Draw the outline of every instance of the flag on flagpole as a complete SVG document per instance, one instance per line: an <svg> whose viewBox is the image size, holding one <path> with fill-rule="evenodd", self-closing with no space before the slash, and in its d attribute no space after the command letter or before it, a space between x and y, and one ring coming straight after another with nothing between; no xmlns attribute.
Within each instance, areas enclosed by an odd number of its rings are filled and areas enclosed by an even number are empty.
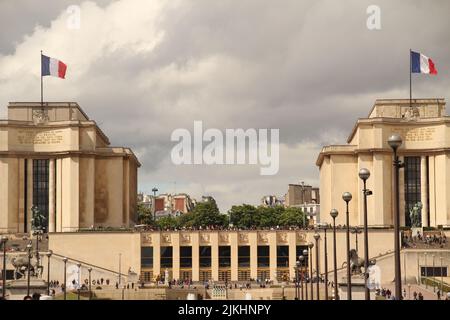
<svg viewBox="0 0 450 320"><path fill-rule="evenodd" d="M437 70L434 63L431 59L426 56L422 54L417 52L411 51L411 72L414 73L419 73L437 75Z"/></svg>
<svg viewBox="0 0 450 320"><path fill-rule="evenodd" d="M67 71L67 65L61 61L44 55L41 55L41 76L53 76L65 79L66 69Z"/></svg>

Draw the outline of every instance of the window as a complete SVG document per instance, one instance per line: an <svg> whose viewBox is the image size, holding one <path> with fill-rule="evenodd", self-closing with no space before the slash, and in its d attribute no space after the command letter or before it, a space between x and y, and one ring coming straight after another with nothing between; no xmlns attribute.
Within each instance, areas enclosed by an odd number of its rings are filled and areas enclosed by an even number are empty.
<svg viewBox="0 0 450 320"><path fill-rule="evenodd" d="M205 267L211 267L211 247L209 246L200 246L199 249L199 260L200 268Z"/></svg>
<svg viewBox="0 0 450 320"><path fill-rule="evenodd" d="M192 247L190 246L181 246L180 249L180 267L183 268L192 268Z"/></svg>
<svg viewBox="0 0 450 320"><path fill-rule="evenodd" d="M289 246L277 246L277 267L288 268L289 266Z"/></svg>
<svg viewBox="0 0 450 320"><path fill-rule="evenodd" d="M47 230L48 225L49 203L49 159L33 159L33 205L37 207L41 213L45 218L43 222L43 227ZM31 214L30 220L32 217L32 212Z"/></svg>
<svg viewBox="0 0 450 320"><path fill-rule="evenodd" d="M405 157L404 165L405 164L404 170L405 180L404 184L405 192L405 226L411 226L410 211L417 203L421 201L421 157Z"/></svg>
<svg viewBox="0 0 450 320"><path fill-rule="evenodd" d="M247 268L245 267L250 267L250 246L239 246L238 249L238 267L242 267Z"/></svg>
<svg viewBox="0 0 450 320"><path fill-rule="evenodd" d="M444 267L436 266L434 267L421 267L421 276L426 277L447 277L447 267Z"/></svg>
<svg viewBox="0 0 450 320"><path fill-rule="evenodd" d="M147 283L152 281L153 279L153 272L149 271L141 271L141 279L142 281Z"/></svg>
<svg viewBox="0 0 450 320"><path fill-rule="evenodd" d="M229 246L219 246L219 267L230 267L231 265L231 247Z"/></svg>
<svg viewBox="0 0 450 320"><path fill-rule="evenodd" d="M153 266L153 247L141 247L141 268L152 268Z"/></svg>
<svg viewBox="0 0 450 320"><path fill-rule="evenodd" d="M258 267L269 267L270 261L270 253L269 246L258 246L257 250L258 256L257 258L258 262Z"/></svg>
<svg viewBox="0 0 450 320"><path fill-rule="evenodd" d="M161 268L172 268L173 264L173 248L170 246L166 247L161 247L160 249L161 251L160 256L161 262L160 264ZM162 270L161 270L162 272L164 271Z"/></svg>

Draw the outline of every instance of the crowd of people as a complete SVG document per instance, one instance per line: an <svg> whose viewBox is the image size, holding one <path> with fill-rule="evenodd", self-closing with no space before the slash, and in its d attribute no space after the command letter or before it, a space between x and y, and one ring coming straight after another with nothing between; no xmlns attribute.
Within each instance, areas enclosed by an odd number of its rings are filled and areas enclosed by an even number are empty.
<svg viewBox="0 0 450 320"><path fill-rule="evenodd" d="M441 233L437 234L436 233L430 234L426 234L422 235L418 231L416 235L409 235L405 233L403 236L403 248L416 248L422 246L443 248L447 246L447 239L445 233Z"/></svg>

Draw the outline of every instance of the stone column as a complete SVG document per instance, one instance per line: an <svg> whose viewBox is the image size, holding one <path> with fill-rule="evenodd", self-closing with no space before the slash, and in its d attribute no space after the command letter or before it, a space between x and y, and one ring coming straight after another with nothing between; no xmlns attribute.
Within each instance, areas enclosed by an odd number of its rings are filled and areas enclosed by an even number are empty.
<svg viewBox="0 0 450 320"><path fill-rule="evenodd" d="M289 232L288 234L289 254L289 273L290 279L294 279L296 275L295 268L296 270L296 262L298 258L296 255L297 252L296 247L297 246L296 233L294 232Z"/></svg>
<svg viewBox="0 0 450 320"><path fill-rule="evenodd" d="M173 265L172 263L173 270L172 277L177 280L180 279L180 242L179 233L172 233L171 237L172 239L172 247L173 253L172 251L173 257Z"/></svg>
<svg viewBox="0 0 450 320"><path fill-rule="evenodd" d="M152 239L153 251L153 277L156 279L157 276L161 274L161 269L160 265L161 259L161 248L160 250L161 244L161 234L160 232L156 232L151 234Z"/></svg>
<svg viewBox="0 0 450 320"><path fill-rule="evenodd" d="M258 264L257 253L258 244L257 237L257 233L258 232L254 231L252 232L248 232L248 236L250 248L250 276L253 280L257 278Z"/></svg>
<svg viewBox="0 0 450 320"><path fill-rule="evenodd" d="M270 260L269 258L270 281L271 280L275 282L273 283L277 283L277 232L271 232L269 233L268 233Z"/></svg>
<svg viewBox="0 0 450 320"><path fill-rule="evenodd" d="M230 237L231 255L231 281L238 281L238 237L237 232L231 232L229 233Z"/></svg>
<svg viewBox="0 0 450 320"><path fill-rule="evenodd" d="M428 215L427 217L428 207L427 200L428 196L427 179L428 174L426 156L421 156L421 192L422 214L422 227L427 227L429 226Z"/></svg>
<svg viewBox="0 0 450 320"><path fill-rule="evenodd" d="M55 159L50 159L49 162L49 201L48 222L48 231L51 232L55 232Z"/></svg>
<svg viewBox="0 0 450 320"><path fill-rule="evenodd" d="M213 281L219 281L219 249L218 236L218 232L210 232L209 235L210 235L211 253L211 267L212 277Z"/></svg>
<svg viewBox="0 0 450 320"><path fill-rule="evenodd" d="M194 231L191 235L192 253L192 280L195 281L199 281L199 233Z"/></svg>

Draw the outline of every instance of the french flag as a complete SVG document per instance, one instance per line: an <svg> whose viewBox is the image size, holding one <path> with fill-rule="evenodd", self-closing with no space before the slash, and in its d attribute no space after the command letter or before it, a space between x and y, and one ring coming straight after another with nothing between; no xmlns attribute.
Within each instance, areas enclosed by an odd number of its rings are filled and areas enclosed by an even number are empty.
<svg viewBox="0 0 450 320"><path fill-rule="evenodd" d="M411 51L411 72L414 73L420 73L437 75L437 70L434 63L431 59L426 56L422 54L417 52Z"/></svg>
<svg viewBox="0 0 450 320"><path fill-rule="evenodd" d="M53 76L65 79L66 69L67 71L67 65L61 61L44 55L41 55L41 75L44 76Z"/></svg>

